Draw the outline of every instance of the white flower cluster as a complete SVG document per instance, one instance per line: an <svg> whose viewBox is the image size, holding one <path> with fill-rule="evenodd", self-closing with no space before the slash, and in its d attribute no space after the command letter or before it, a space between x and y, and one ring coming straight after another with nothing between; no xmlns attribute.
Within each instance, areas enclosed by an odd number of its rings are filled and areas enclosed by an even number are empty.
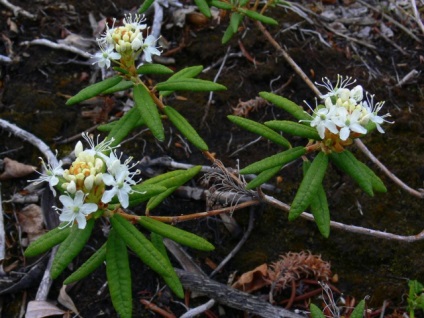
<svg viewBox="0 0 424 318"><path fill-rule="evenodd" d="M156 41L154 35L148 35L145 39L143 35L143 30L147 29L147 25L141 23L145 21L144 16L136 14L133 16L130 14L123 19L124 26L114 27L116 21L115 18L112 28L106 27L106 31L101 37L96 39L99 45L101 52L96 53L93 57L93 64L98 63L99 66L109 68L111 64L111 60L119 60L125 56L130 56L134 57L143 51L147 62L152 62L152 55L159 55L162 53L155 47Z"/></svg>
<svg viewBox="0 0 424 318"><path fill-rule="evenodd" d="M63 204L63 208L54 208L61 213L59 219L63 222L67 222L66 226L72 225L76 220L80 229L85 228L86 224L86 216L104 207L116 196L117 196L121 206L125 208L129 206L129 194L136 192L130 187L136 184L134 177L139 174L139 171L131 172L137 163L130 165L131 157L122 163L120 157L118 157L111 146L113 139L94 142L91 136L83 133L82 136L88 143L90 147L85 150L80 140L76 145L74 150L76 158L68 169L62 169L62 163L60 160L58 166L53 167L49 164L47 165L42 161L43 166L45 170L37 180L30 180L38 183L43 182L48 182L51 190L56 196L55 186L61 187L65 194L59 196L59 200Z"/></svg>
<svg viewBox="0 0 424 318"><path fill-rule="evenodd" d="M384 101L374 104L373 95L366 94L367 98L364 101L364 90L359 84L351 89L346 88L356 82L350 77L344 78L338 74L337 82L334 88L328 78L323 79L323 84L317 84L326 88L330 92L320 97L325 104L318 107L313 111L312 120L310 120L310 126L316 128L321 138L324 139L327 131L339 136L340 140L345 141L349 138L353 138L358 137L367 133L366 127L370 121L374 123L377 129L381 133L385 133L380 125L384 122L388 122L385 118L390 116L389 112L381 117L378 113L384 105Z"/></svg>

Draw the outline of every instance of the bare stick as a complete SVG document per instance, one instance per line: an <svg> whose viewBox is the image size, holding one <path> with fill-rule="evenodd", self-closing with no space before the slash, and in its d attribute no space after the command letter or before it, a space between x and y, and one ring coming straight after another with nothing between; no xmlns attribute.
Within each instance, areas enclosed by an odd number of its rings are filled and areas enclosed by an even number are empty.
<svg viewBox="0 0 424 318"><path fill-rule="evenodd" d="M40 45L49 47L54 49L63 50L73 53L77 54L87 59L91 58L92 56L91 54L81 50L73 46L68 45L64 44L59 44L46 39L34 39L36 40L20 42L22 43L19 44L23 46L28 45Z"/></svg>
<svg viewBox="0 0 424 318"><path fill-rule="evenodd" d="M249 223L248 228L244 234L242 238L229 254L228 254L214 270L208 277L212 277L222 269L235 255L241 248L247 240L254 227L254 210L252 206L250 209Z"/></svg>
<svg viewBox="0 0 424 318"><path fill-rule="evenodd" d="M216 302L214 299L210 299L208 302L192 309L191 309L181 316L179 317L182 318L188 318L195 317L208 310L214 306Z"/></svg>
<svg viewBox="0 0 424 318"><path fill-rule="evenodd" d="M33 20L37 19L36 18L36 15L34 15L25 10L18 6L16 6L12 4L6 0L0 0L0 4L2 4L8 8L12 10L15 16L21 15Z"/></svg>
<svg viewBox="0 0 424 318"><path fill-rule="evenodd" d="M12 59L10 57L2 55L0 55L0 62L5 63L11 63L12 61Z"/></svg>
<svg viewBox="0 0 424 318"><path fill-rule="evenodd" d="M424 26L421 20L420 14L417 9L416 1L414 0L410 0L411 4L411 5L415 19L416 23L418 24L420 28L422 33L424 34Z"/></svg>
<svg viewBox="0 0 424 318"><path fill-rule="evenodd" d="M32 134L5 120L0 119L0 127L10 132L16 136L24 140L25 141L30 143L39 149L41 153L45 156L48 161L53 166L58 166L58 161L55 155L45 143L37 137Z"/></svg>
<svg viewBox="0 0 424 318"><path fill-rule="evenodd" d="M271 35L266 29L262 23L258 21L254 21L260 30L265 36L267 39L274 47L284 58L290 65L294 70L303 80L317 96L321 96L320 92L314 84L303 71L290 56L275 40Z"/></svg>
<svg viewBox="0 0 424 318"><path fill-rule="evenodd" d="M57 251L59 246L55 246L51 251L50 257L42 279L39 286L35 299L37 301L42 301L46 300L51 286L53 281L50 274L51 272L51 267Z"/></svg>
<svg viewBox="0 0 424 318"><path fill-rule="evenodd" d="M412 195L421 199L423 199L424 197L424 189L418 189L418 191L414 189L413 189L407 185L389 170L373 155L363 143L360 139L355 139L355 143L358 148L373 162L393 181L401 188Z"/></svg>

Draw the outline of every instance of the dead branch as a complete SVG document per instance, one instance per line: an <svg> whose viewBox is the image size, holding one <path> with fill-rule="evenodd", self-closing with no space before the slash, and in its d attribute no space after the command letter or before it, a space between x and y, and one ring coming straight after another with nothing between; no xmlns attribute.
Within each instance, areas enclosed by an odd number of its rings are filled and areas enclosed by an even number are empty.
<svg viewBox="0 0 424 318"><path fill-rule="evenodd" d="M424 189L419 189L417 190L413 189L407 185L395 175L380 162L369 150L363 143L360 139L355 139L355 143L358 148L374 163L396 184L402 189L412 195L418 198L423 199L424 199Z"/></svg>
<svg viewBox="0 0 424 318"><path fill-rule="evenodd" d="M34 15L25 10L18 6L16 6L10 3L9 1L5 0L0 0L0 4L2 4L11 10L12 10L15 16L21 15L33 20L37 19L36 18L36 15Z"/></svg>
<svg viewBox="0 0 424 318"><path fill-rule="evenodd" d="M20 43L21 46L30 45L40 45L49 47L55 49L60 50L64 50L81 56L87 59L91 58L92 56L91 54L79 49L74 46L63 44L59 44L46 39L35 39L31 41L25 41Z"/></svg>

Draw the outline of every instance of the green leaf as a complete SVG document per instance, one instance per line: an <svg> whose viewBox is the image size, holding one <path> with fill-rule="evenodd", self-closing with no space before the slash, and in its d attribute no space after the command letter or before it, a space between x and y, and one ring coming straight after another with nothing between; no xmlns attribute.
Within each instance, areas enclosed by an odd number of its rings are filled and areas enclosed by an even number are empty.
<svg viewBox="0 0 424 318"><path fill-rule="evenodd" d="M144 125L144 120L141 116L139 111L138 111L137 107L132 107L126 114L117 121L107 125L113 124L108 135L108 139L114 138L114 140L111 146L116 146L120 144L128 135L132 130L143 125Z"/></svg>
<svg viewBox="0 0 424 318"><path fill-rule="evenodd" d="M153 244L158 251L162 254L169 265L170 266L172 266L172 264L168 256L168 254L165 246L163 242L163 236L160 235L160 234L153 232L152 232L150 236L152 244Z"/></svg>
<svg viewBox="0 0 424 318"><path fill-rule="evenodd" d="M157 107L145 86L141 84L134 86L134 100L142 118L147 126L151 131L154 136L160 141L162 141L165 139L164 130L159 112L158 111Z"/></svg>
<svg viewBox="0 0 424 318"><path fill-rule="evenodd" d="M360 165L358 160L354 156L352 153L347 150L342 151L344 152L338 153L334 152L330 154L330 158L333 163L341 170L347 174L352 177L362 190L370 196L374 196L373 189L373 185L369 174L364 170L362 165Z"/></svg>
<svg viewBox="0 0 424 318"><path fill-rule="evenodd" d="M69 264L81 251L90 237L94 226L95 220L93 219L88 220L85 229L79 229L77 225L78 224L74 224L71 229L69 236L62 242L53 261L51 272L51 278L56 279Z"/></svg>
<svg viewBox="0 0 424 318"><path fill-rule="evenodd" d="M322 182L328 165L328 157L324 152L320 152L313 161L310 167L306 173L301 183L290 208L289 215L289 219L290 221L295 219L310 205L320 186L322 186Z"/></svg>
<svg viewBox="0 0 424 318"><path fill-rule="evenodd" d="M106 243L105 243L84 263L62 283L65 285L68 285L72 283L80 280L86 277L90 274L101 265L105 261L106 257Z"/></svg>
<svg viewBox="0 0 424 318"><path fill-rule="evenodd" d="M311 212L314 217L314 219L321 234L326 238L328 238L330 233L330 213L327 199L325 191L321 183L317 190L316 195L312 198L310 206L311 208ZM304 176L311 165L310 161L304 161L303 164Z"/></svg>
<svg viewBox="0 0 424 318"><path fill-rule="evenodd" d="M233 9L233 5L230 4L225 2L216 0L211 0L213 1L210 1L211 6L213 6L220 9L227 10L231 10Z"/></svg>
<svg viewBox="0 0 424 318"><path fill-rule="evenodd" d="M200 166L196 166L186 170L177 170L165 173L155 177L147 180L141 184L146 185L154 184L166 187L167 188L174 187L178 187L190 180L201 171L202 167Z"/></svg>
<svg viewBox="0 0 424 318"><path fill-rule="evenodd" d="M282 120L274 120L263 123L268 127L293 135L315 140L321 140L321 139L316 129L312 127L300 124L295 122Z"/></svg>
<svg viewBox="0 0 424 318"><path fill-rule="evenodd" d="M118 84L122 79L120 76L115 76L89 86L83 89L75 95L69 99L66 103L66 105L73 105L96 96L102 93L106 90Z"/></svg>
<svg viewBox="0 0 424 318"><path fill-rule="evenodd" d="M198 250L207 251L211 251L215 249L213 245L206 240L201 237L194 234L164 223L156 220L152 218L145 216L140 216L139 222L142 226L153 232L157 233L174 241L183 245L191 247Z"/></svg>
<svg viewBox="0 0 424 318"><path fill-rule="evenodd" d="M368 174L369 178L370 178L373 190L378 191L376 192L386 193L387 191L387 189L384 184L382 180L375 174L373 170L372 170L366 165L360 161L358 161L358 165L362 167L363 171L367 174Z"/></svg>
<svg viewBox="0 0 424 318"><path fill-rule="evenodd" d="M264 125L248 119L241 117L230 115L226 117L232 122L248 131L252 132L264 137L273 142L286 148L291 148L290 142L279 134Z"/></svg>
<svg viewBox="0 0 424 318"><path fill-rule="evenodd" d="M146 12L150 7L153 4L154 0L145 0L137 12L141 14Z"/></svg>
<svg viewBox="0 0 424 318"><path fill-rule="evenodd" d="M266 92L262 92L258 94L266 100L272 103L278 107L281 108L289 113L295 118L299 120L311 120L311 116L304 111L302 107L299 106L290 100L275 94Z"/></svg>
<svg viewBox="0 0 424 318"><path fill-rule="evenodd" d="M173 74L174 72L173 70L163 65L159 64L152 64L148 63L150 64L145 64L141 66L137 69L137 74Z"/></svg>
<svg viewBox="0 0 424 318"><path fill-rule="evenodd" d="M133 207L137 205L150 199L150 198L162 193L167 190L167 188L163 186L159 185L151 185L139 184L134 186L133 185L132 190L136 192L134 192L129 195L129 207ZM118 198L114 197L111 202L113 204L118 204L119 202Z"/></svg>
<svg viewBox="0 0 424 318"><path fill-rule="evenodd" d="M118 313L120 317L127 318L132 318L132 288L131 273L127 249L125 242L119 235L115 229L111 229L107 242L106 261L106 271L109 289L112 302L115 309Z"/></svg>
<svg viewBox="0 0 424 318"><path fill-rule="evenodd" d="M315 304L311 303L310 305L310 309L311 317L314 318L326 318L322 311Z"/></svg>
<svg viewBox="0 0 424 318"><path fill-rule="evenodd" d="M227 29L225 31L221 41L222 44L225 44L234 36L235 32L233 32L231 25L228 25Z"/></svg>
<svg viewBox="0 0 424 318"><path fill-rule="evenodd" d="M33 257L43 253L49 250L66 239L70 233L71 229L70 227L62 228L60 227L65 225L62 223L56 228L51 230L37 239L37 240L31 243L25 251L24 254L25 257Z"/></svg>
<svg viewBox="0 0 424 318"><path fill-rule="evenodd" d="M233 12L230 18L230 21L229 26L230 26L233 33L233 34L237 33L238 29L238 28L240 24L243 19L243 15L237 12Z"/></svg>
<svg viewBox="0 0 424 318"><path fill-rule="evenodd" d="M174 292L177 296L182 298L184 294L183 291L182 286L173 268L167 262L160 252L156 249L150 241L128 221L118 214L115 214L110 220L112 226L118 233L129 247L133 250L144 263L164 278L168 285Z"/></svg>
<svg viewBox="0 0 424 318"><path fill-rule="evenodd" d="M350 318L363 318L365 306L365 300L361 300L357 306L355 308L352 313L351 312Z"/></svg>
<svg viewBox="0 0 424 318"><path fill-rule="evenodd" d="M120 91L124 91L129 89L133 87L134 86L134 82L125 80L122 80L122 81L115 85L109 88L102 92L102 94L111 94Z"/></svg>
<svg viewBox="0 0 424 318"><path fill-rule="evenodd" d="M280 171L283 166L284 165L279 165L274 167L263 171L255 178L249 182L246 186L246 190L254 189L258 187L269 180L276 174Z"/></svg>
<svg viewBox="0 0 424 318"><path fill-rule="evenodd" d="M173 108L169 106L165 106L164 113L167 115L169 119L182 134L197 148L202 151L207 151L208 147L207 145L197 132L190 124L178 111Z"/></svg>
<svg viewBox="0 0 424 318"><path fill-rule="evenodd" d="M256 174L268 169L278 166L282 166L298 158L306 153L305 147L299 146L285 151L261 160L250 165L240 170L240 174Z"/></svg>
<svg viewBox="0 0 424 318"><path fill-rule="evenodd" d="M211 14L210 9L208 3L204 0L194 0L194 1L200 12L206 16L207 18L211 18Z"/></svg>
<svg viewBox="0 0 424 318"><path fill-rule="evenodd" d="M189 78L184 79L180 79L158 83L155 88L159 91L215 91L226 90L226 87L220 84L205 80Z"/></svg>
<svg viewBox="0 0 424 318"><path fill-rule="evenodd" d="M167 189L161 193L155 196L150 198L146 206L146 210L148 211L152 210L156 207L162 202L169 196L177 189L178 189L178 186L176 186Z"/></svg>
<svg viewBox="0 0 424 318"><path fill-rule="evenodd" d="M257 12L250 10L243 9L239 9L239 11L243 13L250 18L254 20L256 20L266 24L274 25L278 25L278 22L272 18L265 16Z"/></svg>
<svg viewBox="0 0 424 318"><path fill-rule="evenodd" d="M171 76L166 82L181 79L191 78L195 77L201 73L203 69L203 66L192 66L183 69L176 73ZM159 93L161 94L160 95L165 97L166 96L170 95L173 91L163 91Z"/></svg>

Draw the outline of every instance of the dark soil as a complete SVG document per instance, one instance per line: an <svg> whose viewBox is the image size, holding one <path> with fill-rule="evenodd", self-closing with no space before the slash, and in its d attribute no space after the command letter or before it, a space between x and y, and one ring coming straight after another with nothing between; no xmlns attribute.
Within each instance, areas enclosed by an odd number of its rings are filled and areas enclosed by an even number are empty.
<svg viewBox="0 0 424 318"><path fill-rule="evenodd" d="M4 40L0 44L0 55L13 54L13 63L0 65L0 111L1 117L36 135L65 156L75 142L59 146L56 142L77 135L94 125L92 118L82 116L82 112L105 106L105 99L99 99L96 104L71 107L65 106L66 98L87 85L89 77L97 72L89 63L71 53L53 50L42 46L20 46L19 43L37 38L45 38L55 41L62 38L67 31L92 38L88 15L91 11L97 20L103 15L107 17L122 17L124 13L137 8L139 1L68 1L61 3L50 1L38 1L30 6L26 1L13 1L29 11L39 13L39 19L32 21L21 16L16 17L4 7L0 7L0 29ZM396 87L396 77L402 78L413 69L422 71L423 46L395 28L394 41L409 54L404 56L390 44L378 37L373 41L376 51L360 47L359 55L352 51L349 41L319 31L330 39L331 48L325 46L315 37L302 38L297 29L279 34L274 26L271 31L303 70L315 81L325 77L335 79L337 74L352 76L379 100L386 100L385 111L390 112L395 124L385 126L386 134L373 133L363 140L369 149L395 174L413 188L423 187L424 173L424 80L422 75L402 87ZM416 279L424 283L423 242L407 243L389 241L333 230L328 240L322 237L314 224L299 219L290 223L285 213L266 207L257 212L255 228L243 248L216 278L225 284L231 272L243 273L265 262L271 262L286 252L308 250L331 262L332 272L338 274L337 288L359 300L368 295L368 307L380 307L386 299L392 309L406 307L407 279ZM256 64L243 57L230 57L217 82L229 87L227 91L214 94L205 125L201 125L209 94L178 94L188 99L171 97L167 102L183 113L206 140L212 152L228 166L236 167L238 158L241 167L281 150L263 140L231 157L233 151L257 138L233 125L226 118L240 102L255 98L261 92L276 88L293 78L281 94L302 105L304 99L313 104L313 93L284 60L250 23L242 44L255 59ZM423 202L400 189L357 150L352 151L380 175L387 186L388 193L369 198L347 177L335 169L328 173L325 182L332 220L404 235L418 234L424 229ZM188 44L172 56L176 61L171 67L177 70L193 65L211 66L224 56L227 48L219 43L227 22L224 17L222 23L213 27L193 25L163 29L163 36L173 49L184 40ZM116 316L107 291L104 270L99 270L69 291L82 317ZM175 130L167 129L167 139L159 148L148 133L142 134L125 146L136 157L149 156L153 158L166 155L180 162L209 165L208 161L196 150L188 156L176 142ZM196 260L207 272L206 257L218 264L240 239L229 235L218 218L189 223L181 225L207 238L217 246L215 253L195 255ZM134 316L153 317L138 301L142 298L149 299L163 283L136 258L132 256L134 304ZM24 262L19 243L19 232L14 215L22 206L3 203L8 251L4 266L17 262L16 271L23 271ZM0 153L21 162L37 166L40 155L33 147L1 131ZM298 186L301 170L299 163L281 172L283 179L279 193L270 193L283 202L291 202ZM176 215L206 210L205 202L194 202L174 196L154 213L166 215ZM34 281L32 288L5 296L3 303L3 317L16 317L23 302L34 299L38 282ZM287 119L287 114L269 105L251 111L248 118L262 122L274 118ZM86 250L74 262L75 269L104 241L103 232L99 228ZM3 182L2 193L3 202L26 185L26 179ZM165 291L156 303L165 307L170 306L176 315L183 314L184 308L174 302ZM287 24L297 23L300 17L277 8L272 14ZM249 210L233 213L243 230L247 228ZM63 280L70 270L57 279L49 295L50 299L56 299ZM125 98L114 97L115 106L108 116L120 115ZM229 43L232 52L241 52L236 38ZM225 316L243 317L242 313L226 308ZM212 80L219 66L200 76ZM17 33L9 28L8 19L18 25ZM370 68L380 75L372 77Z"/></svg>

